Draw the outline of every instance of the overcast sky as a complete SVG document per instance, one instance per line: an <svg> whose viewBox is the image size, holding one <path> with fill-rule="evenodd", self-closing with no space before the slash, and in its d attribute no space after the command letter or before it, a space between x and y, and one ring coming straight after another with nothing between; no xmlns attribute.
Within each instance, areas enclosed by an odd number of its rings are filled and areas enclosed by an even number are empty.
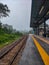
<svg viewBox="0 0 49 65"><path fill-rule="evenodd" d="M11 25L17 30L24 30L22 31L27 30L27 31L30 30L30 19L31 7L31 0L0 0L0 3L7 4L7 5L9 8L11 12L10 11L9 17L3 18L1 20L3 24L7 24Z"/></svg>

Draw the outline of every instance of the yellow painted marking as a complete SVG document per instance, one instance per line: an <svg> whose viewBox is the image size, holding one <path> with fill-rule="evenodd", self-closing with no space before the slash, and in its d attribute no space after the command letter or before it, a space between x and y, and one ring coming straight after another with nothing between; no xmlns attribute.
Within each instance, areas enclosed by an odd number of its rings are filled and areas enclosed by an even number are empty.
<svg viewBox="0 0 49 65"><path fill-rule="evenodd" d="M32 38L34 42L34 43L36 46L40 54L43 61L45 65L49 65L49 56L46 52L41 46L37 40L32 36Z"/></svg>
<svg viewBox="0 0 49 65"><path fill-rule="evenodd" d="M45 39L35 35L34 36L39 39L48 44L49 44L49 41Z"/></svg>

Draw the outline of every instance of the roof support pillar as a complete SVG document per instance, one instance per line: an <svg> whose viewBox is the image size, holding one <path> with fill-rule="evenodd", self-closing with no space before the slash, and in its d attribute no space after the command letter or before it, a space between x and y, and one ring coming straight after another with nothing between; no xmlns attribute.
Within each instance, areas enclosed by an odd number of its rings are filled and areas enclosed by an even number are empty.
<svg viewBox="0 0 49 65"><path fill-rule="evenodd" d="M34 34L38 35L37 34L37 28L34 28Z"/></svg>
<svg viewBox="0 0 49 65"><path fill-rule="evenodd" d="M37 33L39 36L39 27L39 25L37 29L38 29L37 31L38 33Z"/></svg>
<svg viewBox="0 0 49 65"><path fill-rule="evenodd" d="M46 22L44 20L44 37L46 37Z"/></svg>

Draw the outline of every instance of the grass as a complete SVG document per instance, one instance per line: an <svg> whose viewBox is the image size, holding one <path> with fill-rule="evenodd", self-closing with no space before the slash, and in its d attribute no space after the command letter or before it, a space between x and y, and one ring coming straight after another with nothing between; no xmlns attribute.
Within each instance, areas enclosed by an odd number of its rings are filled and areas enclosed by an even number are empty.
<svg viewBox="0 0 49 65"><path fill-rule="evenodd" d="M14 41L19 39L22 35L16 34L0 34L0 49L9 44L10 44Z"/></svg>

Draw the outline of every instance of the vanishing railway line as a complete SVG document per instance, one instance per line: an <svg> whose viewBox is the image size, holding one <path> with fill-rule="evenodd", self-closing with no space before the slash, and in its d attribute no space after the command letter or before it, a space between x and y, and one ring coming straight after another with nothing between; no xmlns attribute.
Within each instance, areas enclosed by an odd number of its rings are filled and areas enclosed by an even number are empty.
<svg viewBox="0 0 49 65"><path fill-rule="evenodd" d="M0 65L12 65L12 64L17 56L18 56L19 53L24 46L26 42L27 38L27 36L23 36L22 38L10 45L6 47L0 51Z"/></svg>

